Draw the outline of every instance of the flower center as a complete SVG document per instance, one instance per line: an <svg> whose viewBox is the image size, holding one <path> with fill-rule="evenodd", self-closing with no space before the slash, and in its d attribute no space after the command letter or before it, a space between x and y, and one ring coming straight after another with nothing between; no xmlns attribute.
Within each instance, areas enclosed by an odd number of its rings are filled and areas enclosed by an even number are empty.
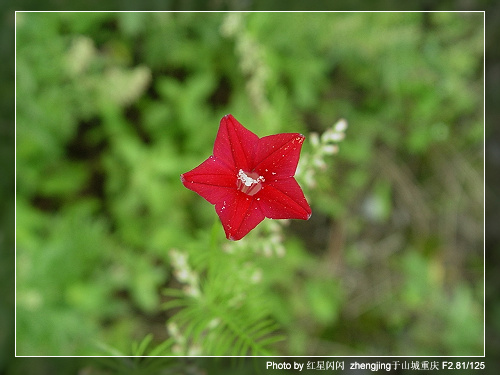
<svg viewBox="0 0 500 375"><path fill-rule="evenodd" d="M240 169L238 173L237 185L237 189L242 192L248 195L253 196L262 189L262 184L265 180L263 176L259 176L259 173L253 172L247 173Z"/></svg>

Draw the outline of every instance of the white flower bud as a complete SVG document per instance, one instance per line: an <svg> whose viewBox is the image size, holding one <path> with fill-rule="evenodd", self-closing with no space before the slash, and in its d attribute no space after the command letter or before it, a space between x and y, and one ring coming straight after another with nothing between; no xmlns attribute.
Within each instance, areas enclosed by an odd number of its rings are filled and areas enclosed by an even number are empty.
<svg viewBox="0 0 500 375"><path fill-rule="evenodd" d="M332 145L328 144L330 145L324 145L322 148L322 152L325 154L332 155L337 153L338 151L338 146L336 145Z"/></svg>
<svg viewBox="0 0 500 375"><path fill-rule="evenodd" d="M346 120L344 119L340 119L334 126L334 130L337 132L344 132L347 128L348 125Z"/></svg>
<svg viewBox="0 0 500 375"><path fill-rule="evenodd" d="M341 141L345 138L345 134L341 132L336 132L327 130L322 136L322 140L324 143L337 142Z"/></svg>
<svg viewBox="0 0 500 375"><path fill-rule="evenodd" d="M314 132L310 134L310 141L313 147L317 147L319 145L320 141L318 134Z"/></svg>

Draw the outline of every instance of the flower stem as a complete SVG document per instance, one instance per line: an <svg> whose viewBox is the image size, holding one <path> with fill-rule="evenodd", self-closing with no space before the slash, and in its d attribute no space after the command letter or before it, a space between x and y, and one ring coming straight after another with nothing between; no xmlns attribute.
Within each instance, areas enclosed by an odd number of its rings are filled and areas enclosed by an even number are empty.
<svg viewBox="0 0 500 375"><path fill-rule="evenodd" d="M207 275L209 279L213 279L215 277L216 261L218 253L218 247L217 245L218 241L217 239L220 228L220 223L217 219L213 225L211 230L210 243L210 252L209 267L207 271Z"/></svg>

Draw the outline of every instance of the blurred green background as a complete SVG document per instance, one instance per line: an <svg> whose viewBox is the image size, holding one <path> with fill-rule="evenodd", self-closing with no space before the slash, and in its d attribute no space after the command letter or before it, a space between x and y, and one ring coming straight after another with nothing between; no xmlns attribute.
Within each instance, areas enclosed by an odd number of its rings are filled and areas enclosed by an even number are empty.
<svg viewBox="0 0 500 375"><path fill-rule="evenodd" d="M218 318L243 322L247 314L274 322L273 330L265 333L282 340L249 347L249 354L298 355L483 355L483 211L484 203L483 84L483 13L18 13L16 21L17 112L16 291L17 355L92 355L153 353L218 355L233 354L231 347L216 346L211 335ZM228 245L211 205L181 185L178 175L196 166L210 155L220 118L229 112L259 136L282 132L322 133L342 117L350 124L337 154L324 160L326 167L315 174L315 183L303 187L313 209L313 218L276 228L264 222L247 240ZM172 290L183 290L172 266L171 249L187 254L191 269L203 280L207 272L223 275L227 282L202 285L202 296L175 310L165 310L164 302L172 302ZM178 335L166 325L177 321L184 308L189 320ZM303 158L315 151L312 144L304 145ZM214 313L206 303L213 300L221 309ZM226 340L245 340L243 331Z"/></svg>

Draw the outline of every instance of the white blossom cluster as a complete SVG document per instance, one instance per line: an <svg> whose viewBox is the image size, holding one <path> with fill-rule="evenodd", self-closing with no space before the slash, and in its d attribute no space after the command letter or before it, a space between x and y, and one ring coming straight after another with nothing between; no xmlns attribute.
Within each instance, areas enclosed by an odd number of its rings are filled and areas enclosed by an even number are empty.
<svg viewBox="0 0 500 375"><path fill-rule="evenodd" d="M240 13L229 13L224 20L219 32L225 37L234 39L236 52L239 59L239 67L241 71L247 79L246 85L246 89L256 109L262 111L268 109L270 105L266 96L266 86L270 76L269 69L265 62L265 48L257 42L252 34L246 30L245 23L244 14Z"/></svg>
<svg viewBox="0 0 500 375"><path fill-rule="evenodd" d="M305 183L307 187L313 189L316 185L316 173L320 170L325 170L327 166L325 161L326 157L336 154L339 149L338 143L342 141L345 137L345 132L348 125L346 119L339 119L332 127L327 129L323 134L311 133L309 138L312 148L311 153L302 155L296 172L296 176Z"/></svg>
<svg viewBox="0 0 500 375"><path fill-rule="evenodd" d="M172 349L172 353L177 355L199 356L201 353L201 346L193 344L189 344L188 341L175 322L169 322L167 325L167 330L170 336L174 340L175 344L173 344Z"/></svg>
<svg viewBox="0 0 500 375"><path fill-rule="evenodd" d="M249 249L257 254L267 257L277 256L278 257L283 257L286 252L283 242L284 238L283 231L283 226L289 224L289 220L282 219L284 220L265 220L260 224L258 228L241 240L228 242L223 246L223 250L228 253L233 253L240 250L244 251L248 251ZM252 279L258 279L258 277L253 274Z"/></svg>
<svg viewBox="0 0 500 375"><path fill-rule="evenodd" d="M183 289L186 294L193 297L199 297L201 294L199 283L199 279L198 274L191 269L188 263L188 255L176 249L172 249L169 253L170 258L174 269L174 275L179 282L186 284Z"/></svg>
<svg viewBox="0 0 500 375"><path fill-rule="evenodd" d="M189 296L197 298L201 296L201 293L198 274L191 269L188 262L188 254L177 249L171 249L169 252L172 266L174 270L173 274L178 281L185 284L183 291ZM167 330L170 336L175 342L172 347L173 354L178 355L183 355L196 356L201 354L201 346L189 342L183 332L175 322L170 321L167 325Z"/></svg>

